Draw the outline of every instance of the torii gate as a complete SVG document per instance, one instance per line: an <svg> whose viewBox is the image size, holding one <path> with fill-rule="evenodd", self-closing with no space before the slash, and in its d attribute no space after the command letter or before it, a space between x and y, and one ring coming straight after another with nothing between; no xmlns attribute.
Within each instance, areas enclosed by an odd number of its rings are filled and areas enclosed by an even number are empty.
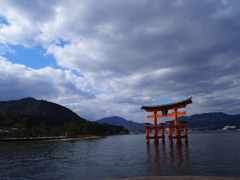
<svg viewBox="0 0 240 180"><path fill-rule="evenodd" d="M182 112L178 112L177 110L181 108L185 108L187 104L193 103L192 102L191 97L188 98L184 100L172 103L159 105L149 106L144 106L144 105L140 108L146 110L146 112L153 112L153 115L147 116L147 118L154 118L154 125L153 127L149 127L149 123L145 123L146 135L146 142L149 143L149 139L154 139L154 143L158 143L158 139L162 137L162 142L165 142L164 127L164 123L160 123L160 126L157 125L157 118L174 116L174 125L171 125L171 121L167 121L168 127L168 133L169 143L173 143L172 139L176 139L176 143L181 143L181 138L185 138L185 142L188 142L187 127L187 123L186 121L182 122L183 126L179 125L178 118L177 116L184 115L186 115L186 111ZM149 129L153 129L154 131L154 136L150 137L149 134ZM184 134L182 137L180 132L180 128L184 128ZM172 135L172 128L174 128L175 132L175 136ZM161 136L158 136L158 130L161 130ZM173 110L173 113L168 114L168 110ZM156 113L159 111L162 111L162 115Z"/></svg>

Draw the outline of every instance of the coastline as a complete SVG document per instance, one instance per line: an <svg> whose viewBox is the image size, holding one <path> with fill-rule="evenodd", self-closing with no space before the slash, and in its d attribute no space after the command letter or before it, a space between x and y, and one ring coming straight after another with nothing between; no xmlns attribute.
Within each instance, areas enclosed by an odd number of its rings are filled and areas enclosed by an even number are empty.
<svg viewBox="0 0 240 180"><path fill-rule="evenodd" d="M105 137L107 136L88 135L90 136L86 136L72 137L63 136L49 137L36 137L20 138L0 138L0 142L8 142L25 141L57 141L64 140L64 141L68 140L72 140L89 139L96 139Z"/></svg>

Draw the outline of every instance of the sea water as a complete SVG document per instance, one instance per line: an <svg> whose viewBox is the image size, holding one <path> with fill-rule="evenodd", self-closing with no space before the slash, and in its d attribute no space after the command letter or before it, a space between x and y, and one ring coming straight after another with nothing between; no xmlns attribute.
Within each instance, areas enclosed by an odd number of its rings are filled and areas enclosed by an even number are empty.
<svg viewBox="0 0 240 180"><path fill-rule="evenodd" d="M155 176L211 176L240 177L240 131L214 131L212 132L197 132L189 133L189 143L185 145L184 141L181 145L175 144L169 145L167 138L165 144L160 143L156 146L151 140L149 145L145 144L145 134L108 136L104 138L96 139L57 141L39 141L17 142L8 142L0 143L0 179L78 179L104 179Z"/></svg>

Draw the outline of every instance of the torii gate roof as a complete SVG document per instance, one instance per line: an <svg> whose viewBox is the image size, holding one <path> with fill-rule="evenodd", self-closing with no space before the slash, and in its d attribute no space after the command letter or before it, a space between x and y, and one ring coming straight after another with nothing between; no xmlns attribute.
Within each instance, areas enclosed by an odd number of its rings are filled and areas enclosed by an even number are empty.
<svg viewBox="0 0 240 180"><path fill-rule="evenodd" d="M186 105L192 103L192 102L191 98L193 97L190 97L181 101L165 104L159 105L148 106L142 105L141 109L145 109L148 112L160 111L164 111L173 109L177 109L186 107Z"/></svg>

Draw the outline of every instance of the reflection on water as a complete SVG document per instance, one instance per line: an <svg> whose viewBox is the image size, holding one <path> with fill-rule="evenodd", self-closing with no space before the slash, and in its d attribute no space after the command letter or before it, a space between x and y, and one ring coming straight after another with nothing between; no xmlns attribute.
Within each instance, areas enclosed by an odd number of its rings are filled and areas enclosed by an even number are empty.
<svg viewBox="0 0 240 180"><path fill-rule="evenodd" d="M217 176L240 177L240 131L229 132L215 132L189 133L189 144L157 144L151 143L146 145L145 139L145 135L133 135L111 136L105 138L88 140L57 141L39 142L22 142L0 143L0 179L12 180L19 179L57 179L62 180L69 179L73 180L86 179L90 180L103 179L111 179L147 176L179 176L183 175L190 176Z"/></svg>
<svg viewBox="0 0 240 180"><path fill-rule="evenodd" d="M189 164L190 160L189 155L189 146L186 142L186 144L167 144L167 146L164 142L163 144L155 144L149 145L151 144L146 144L147 156L147 162L151 162L152 161L156 162L158 169L166 169L169 165L169 169L176 168L177 172L177 174L182 175L187 174L189 171Z"/></svg>

